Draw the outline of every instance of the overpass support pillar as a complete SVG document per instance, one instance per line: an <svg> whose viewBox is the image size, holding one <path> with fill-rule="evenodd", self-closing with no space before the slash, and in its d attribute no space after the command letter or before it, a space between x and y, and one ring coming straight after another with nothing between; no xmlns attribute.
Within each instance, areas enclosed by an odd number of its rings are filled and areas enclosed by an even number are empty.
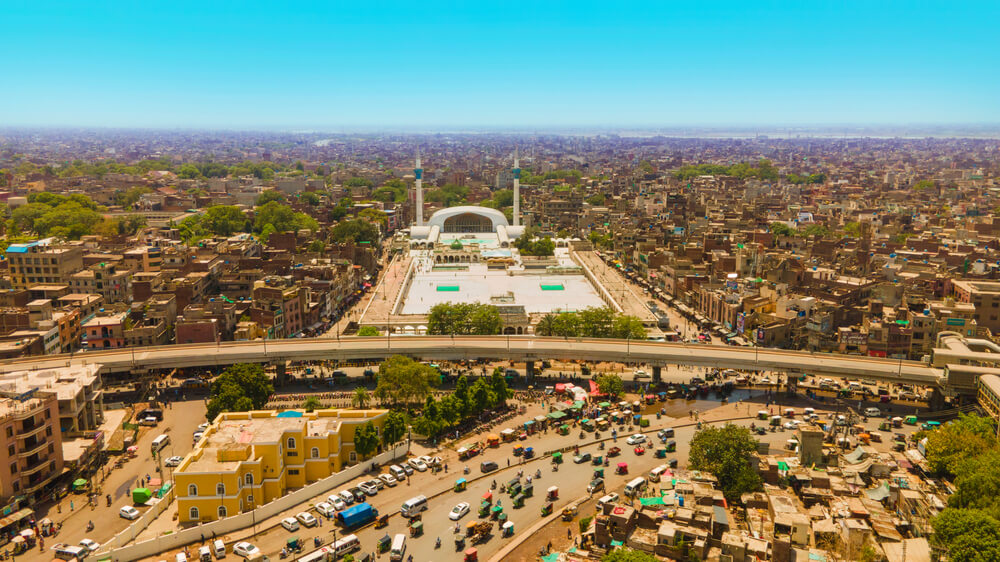
<svg viewBox="0 0 1000 562"><path fill-rule="evenodd" d="M285 382L287 382L287 367L285 361L281 361L272 363L275 367L275 371L276 375L275 379L276 385L284 385Z"/></svg>
<svg viewBox="0 0 1000 562"><path fill-rule="evenodd" d="M662 367L658 366L652 366L652 381L659 384L662 380Z"/></svg>
<svg viewBox="0 0 1000 562"><path fill-rule="evenodd" d="M526 361L525 366L525 371L526 381L528 385L534 385L535 369L534 361Z"/></svg>
<svg viewBox="0 0 1000 562"><path fill-rule="evenodd" d="M933 388L930 396L928 400L928 406L930 411L936 411L944 409L946 405L945 398L943 394L939 388Z"/></svg>

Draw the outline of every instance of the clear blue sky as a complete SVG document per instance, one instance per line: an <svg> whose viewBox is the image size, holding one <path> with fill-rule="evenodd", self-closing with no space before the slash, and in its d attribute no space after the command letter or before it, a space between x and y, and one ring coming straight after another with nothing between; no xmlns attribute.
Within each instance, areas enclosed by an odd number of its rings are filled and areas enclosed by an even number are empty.
<svg viewBox="0 0 1000 562"><path fill-rule="evenodd" d="M977 123L1000 123L1000 4L997 0L956 2L806 1L564 2L378 2L374 0L312 2L202 1L62 2L5 0L0 12L0 125L62 125L152 127L302 127L334 130L342 127L607 126Z"/></svg>

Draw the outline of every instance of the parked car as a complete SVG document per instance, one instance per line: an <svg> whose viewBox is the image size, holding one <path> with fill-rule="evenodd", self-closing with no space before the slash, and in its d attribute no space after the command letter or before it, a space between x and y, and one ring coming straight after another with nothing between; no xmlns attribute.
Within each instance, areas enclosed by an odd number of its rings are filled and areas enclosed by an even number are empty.
<svg viewBox="0 0 1000 562"><path fill-rule="evenodd" d="M409 476L413 474L414 473L414 469L407 463L403 463L401 466L402 470L404 471L405 475Z"/></svg>
<svg viewBox="0 0 1000 562"><path fill-rule="evenodd" d="M315 507L316 511L322 515L329 518L333 516L337 511L333 504L328 502L319 502Z"/></svg>
<svg viewBox="0 0 1000 562"><path fill-rule="evenodd" d="M498 464L494 461L483 461L481 464L481 472L486 473L491 472L498 469Z"/></svg>
<svg viewBox="0 0 1000 562"><path fill-rule="evenodd" d="M86 538L85 538L80 541L79 546L83 548L89 552L93 552L97 551L100 547L100 543L94 541Z"/></svg>
<svg viewBox="0 0 1000 562"><path fill-rule="evenodd" d="M366 482L375 486L377 490L382 490L385 486L385 482L378 478L374 478Z"/></svg>
<svg viewBox="0 0 1000 562"><path fill-rule="evenodd" d="M587 489L588 493L592 493L598 491L603 491L605 487L604 479L599 477L591 481Z"/></svg>
<svg viewBox="0 0 1000 562"><path fill-rule="evenodd" d="M409 459L408 463L412 468L418 471L423 472L427 470L427 465L423 461L418 458Z"/></svg>
<svg viewBox="0 0 1000 562"><path fill-rule="evenodd" d="M369 482L364 482L358 485L358 486L363 492L369 496L375 496L377 493L377 487Z"/></svg>
<svg viewBox="0 0 1000 562"><path fill-rule="evenodd" d="M346 505L350 505L355 502L355 498L353 494L348 490L346 489L338 493L339 496L343 501Z"/></svg>
<svg viewBox="0 0 1000 562"><path fill-rule="evenodd" d="M396 486L398 482L392 475L388 474L380 474L379 479L386 485L392 487Z"/></svg>
<svg viewBox="0 0 1000 562"><path fill-rule="evenodd" d="M346 509L347 505L345 501L339 496L334 494L329 496L327 500L334 508L335 510L340 511Z"/></svg>
<svg viewBox="0 0 1000 562"><path fill-rule="evenodd" d="M576 464L581 464L590 461L592 457L589 452L584 452L580 454L573 457L573 462Z"/></svg>
<svg viewBox="0 0 1000 562"><path fill-rule="evenodd" d="M460 519L470 512L470 507L469 503L461 502L454 507L449 514L449 518L454 521L456 521Z"/></svg>
<svg viewBox="0 0 1000 562"><path fill-rule="evenodd" d="M258 547L248 542L237 542L233 548L233 552L236 556L248 559L257 555L260 551Z"/></svg>
<svg viewBox="0 0 1000 562"><path fill-rule="evenodd" d="M296 514L296 518L303 526L310 527L317 526L318 522L316 518L311 514L307 512L300 512Z"/></svg>
<svg viewBox="0 0 1000 562"><path fill-rule="evenodd" d="M299 521L293 517L287 517L282 520L281 524L284 528L290 532L296 532L300 527Z"/></svg>
<svg viewBox="0 0 1000 562"><path fill-rule="evenodd" d="M627 439L627 444L632 445L643 443L646 441L646 436L642 434L634 434Z"/></svg>
<svg viewBox="0 0 1000 562"><path fill-rule="evenodd" d="M135 507L131 506L124 506L119 510L120 517L130 520L134 520L138 518L141 514Z"/></svg>

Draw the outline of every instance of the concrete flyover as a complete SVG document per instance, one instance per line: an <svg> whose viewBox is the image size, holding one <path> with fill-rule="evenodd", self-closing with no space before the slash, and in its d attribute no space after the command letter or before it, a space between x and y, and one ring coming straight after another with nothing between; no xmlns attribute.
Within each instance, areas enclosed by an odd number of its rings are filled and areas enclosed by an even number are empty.
<svg viewBox="0 0 1000 562"><path fill-rule="evenodd" d="M379 359L398 354L430 360L494 359L531 362L548 359L647 363L655 368L675 364L718 368L769 370L825 376L865 378L912 384L945 386L947 369L933 367L921 362L762 348L602 339L537 337L531 336L395 336L391 337L361 337L323 338L192 344L83 352L74 354L28 357L0 362L0 372L84 364L101 364L105 373L143 372L152 369L185 368L224 365L242 362L280 363L284 361Z"/></svg>

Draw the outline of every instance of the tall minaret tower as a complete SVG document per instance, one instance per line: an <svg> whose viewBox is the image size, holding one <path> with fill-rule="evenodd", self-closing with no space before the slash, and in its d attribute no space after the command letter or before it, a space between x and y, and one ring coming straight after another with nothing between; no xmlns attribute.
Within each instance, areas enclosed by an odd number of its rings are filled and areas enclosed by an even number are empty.
<svg viewBox="0 0 1000 562"><path fill-rule="evenodd" d="M513 226L517 226L520 225L520 205L519 182L520 173L518 153L517 147L515 147L513 174Z"/></svg>
<svg viewBox="0 0 1000 562"><path fill-rule="evenodd" d="M422 170L418 146L416 153L415 167L414 171L415 179L415 208L416 226L423 226L423 205L422 182Z"/></svg>

